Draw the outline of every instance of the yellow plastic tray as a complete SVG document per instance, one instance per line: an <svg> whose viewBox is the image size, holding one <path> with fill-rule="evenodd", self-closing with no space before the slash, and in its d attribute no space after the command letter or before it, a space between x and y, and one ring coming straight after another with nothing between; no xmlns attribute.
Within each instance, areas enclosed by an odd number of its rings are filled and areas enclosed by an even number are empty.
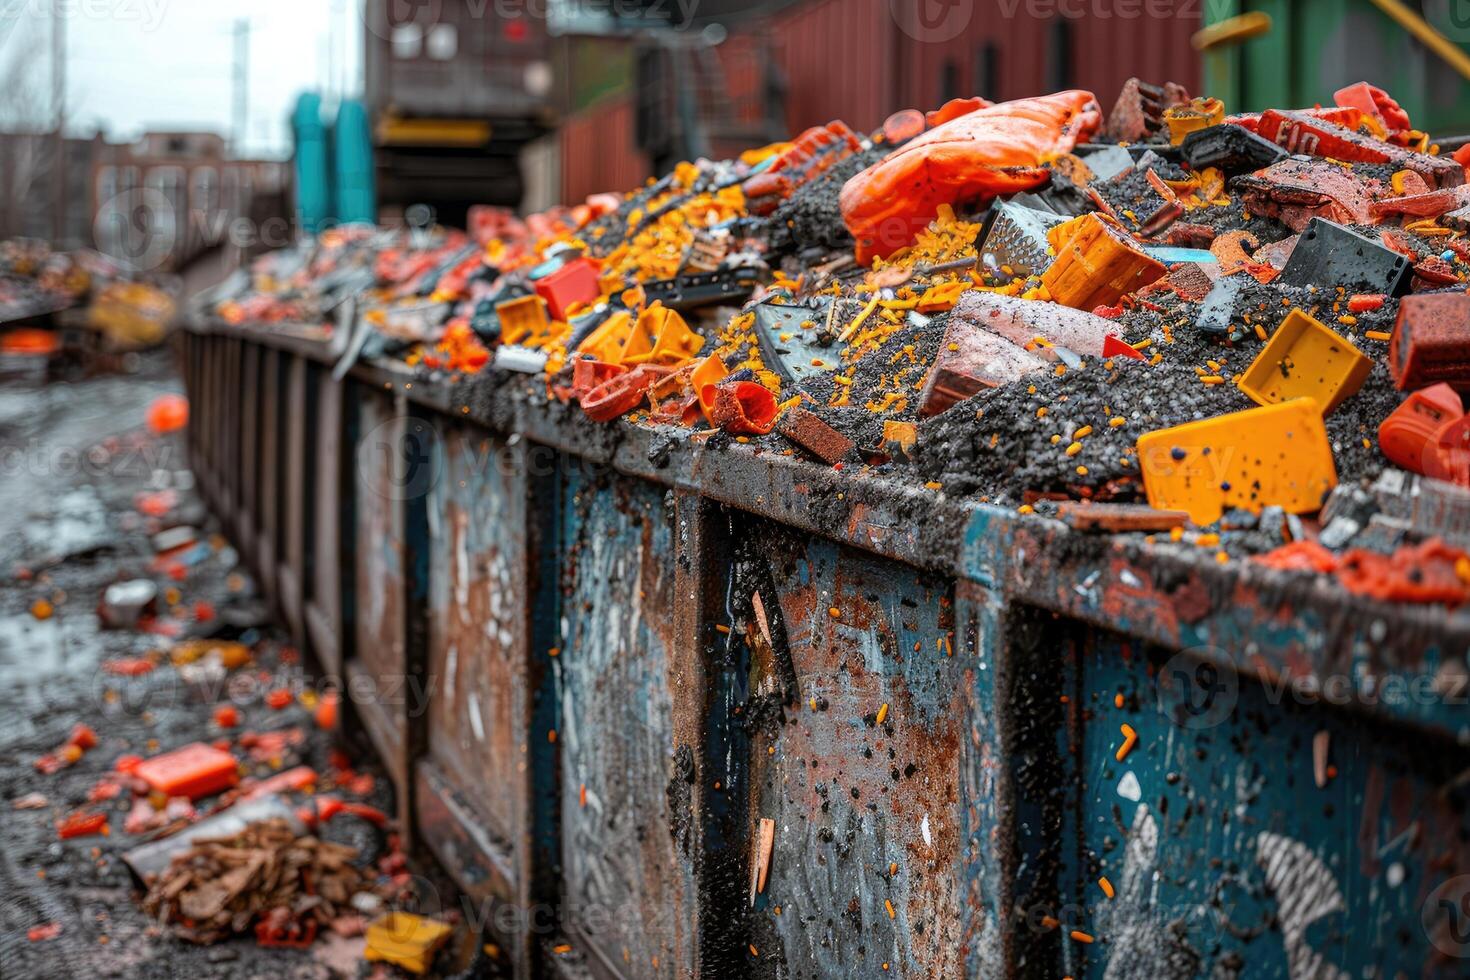
<svg viewBox="0 0 1470 980"><path fill-rule="evenodd" d="M1296 309L1288 316L1238 382L1240 389L1260 405L1276 404L1302 397L1313 397L1323 408L1323 415L1328 415L1361 387L1371 370L1373 362L1348 341L1300 309Z"/></svg>
<svg viewBox="0 0 1470 980"><path fill-rule="evenodd" d="M1150 505L1157 509L1186 511L1197 525L1217 521L1227 509L1238 507L1254 512L1275 504L1292 513L1315 512L1338 480L1319 402L1309 397L1233 413L1146 434L1138 442L1139 461Z"/></svg>

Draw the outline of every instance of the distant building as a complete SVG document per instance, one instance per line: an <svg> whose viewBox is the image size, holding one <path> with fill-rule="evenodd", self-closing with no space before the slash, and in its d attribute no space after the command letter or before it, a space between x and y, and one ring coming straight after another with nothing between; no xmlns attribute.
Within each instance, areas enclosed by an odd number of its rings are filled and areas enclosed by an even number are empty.
<svg viewBox="0 0 1470 980"><path fill-rule="evenodd" d="M223 136L206 132L147 132L134 144L111 145L94 159L90 184L94 245L102 252L144 268L179 269L205 251L215 248L234 250L238 257L287 244L295 237L288 220L289 165L284 162L230 159Z"/></svg>
<svg viewBox="0 0 1470 980"><path fill-rule="evenodd" d="M134 143L110 143L102 136L65 139L64 186L56 184L56 138L52 133L0 133L0 238L27 237L48 240L61 249L92 247L143 272L178 271L202 253L219 247L231 251L224 259L231 265L254 252L287 244L295 235L289 223L289 164L276 161L231 159L223 136L206 132L148 132ZM63 216L59 241L56 220L58 207Z"/></svg>

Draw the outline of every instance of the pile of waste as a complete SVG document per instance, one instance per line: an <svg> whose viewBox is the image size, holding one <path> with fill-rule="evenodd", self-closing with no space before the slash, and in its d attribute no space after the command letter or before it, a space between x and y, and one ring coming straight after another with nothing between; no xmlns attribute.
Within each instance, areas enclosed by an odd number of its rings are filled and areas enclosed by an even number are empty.
<svg viewBox="0 0 1470 980"><path fill-rule="evenodd" d="M91 284L91 275L77 256L63 252L54 252L46 242L29 239L0 240L0 323L26 319L77 305L86 296Z"/></svg>
<svg viewBox="0 0 1470 980"><path fill-rule="evenodd" d="M1373 481L1426 478L1469 488L1470 296L1470 147L1438 147L1386 92L1362 82L1334 93L1332 105L1229 115L1220 100L1132 79L1109 110L1084 90L1001 103L965 98L928 112L904 109L866 137L837 122L726 161L692 161L630 193L522 221L500 216L469 236L446 234L431 248L381 254L363 321L385 341L376 352L398 357L431 381L463 384L466 403L519 382L532 396L577 406L591 420L693 432L704 428L758 447L1090 528L1167 532L1214 551L1221 562L1317 538L1306 517L1322 515L1321 545L1392 553L1425 537L1388 507Z"/></svg>

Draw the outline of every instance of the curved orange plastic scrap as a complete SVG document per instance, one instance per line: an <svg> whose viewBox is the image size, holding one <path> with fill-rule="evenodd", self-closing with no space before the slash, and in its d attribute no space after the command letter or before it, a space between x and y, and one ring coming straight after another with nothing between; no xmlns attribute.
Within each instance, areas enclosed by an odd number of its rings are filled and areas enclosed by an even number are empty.
<svg viewBox="0 0 1470 980"><path fill-rule="evenodd" d="M926 120L928 127L933 128L944 124L962 116L994 105L995 103L981 97L951 99L938 109L927 113Z"/></svg>
<svg viewBox="0 0 1470 980"><path fill-rule="evenodd" d="M845 223L857 241L857 259L865 265L875 256L887 256L911 243L918 231L936 216L941 205L1033 189L1049 179L1044 164L1094 134L1101 124L1101 112L1091 92L1072 90L1048 96L1003 103L961 115L913 139L847 182L839 198Z"/></svg>

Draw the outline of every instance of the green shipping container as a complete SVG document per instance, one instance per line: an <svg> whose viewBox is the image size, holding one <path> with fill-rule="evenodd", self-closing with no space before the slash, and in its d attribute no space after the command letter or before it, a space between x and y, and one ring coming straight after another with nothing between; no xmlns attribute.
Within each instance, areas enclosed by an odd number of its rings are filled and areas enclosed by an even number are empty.
<svg viewBox="0 0 1470 980"><path fill-rule="evenodd" d="M1335 90L1364 79L1386 90L1407 109L1415 127L1441 137L1470 132L1470 81L1368 0L1205 0L1206 18L1211 25L1241 13L1264 12L1274 20L1269 34L1204 54L1205 91L1226 101L1227 111L1258 111L1265 108L1330 104ZM1470 4L1460 0L1423 0L1407 4L1444 36L1470 54Z"/></svg>

